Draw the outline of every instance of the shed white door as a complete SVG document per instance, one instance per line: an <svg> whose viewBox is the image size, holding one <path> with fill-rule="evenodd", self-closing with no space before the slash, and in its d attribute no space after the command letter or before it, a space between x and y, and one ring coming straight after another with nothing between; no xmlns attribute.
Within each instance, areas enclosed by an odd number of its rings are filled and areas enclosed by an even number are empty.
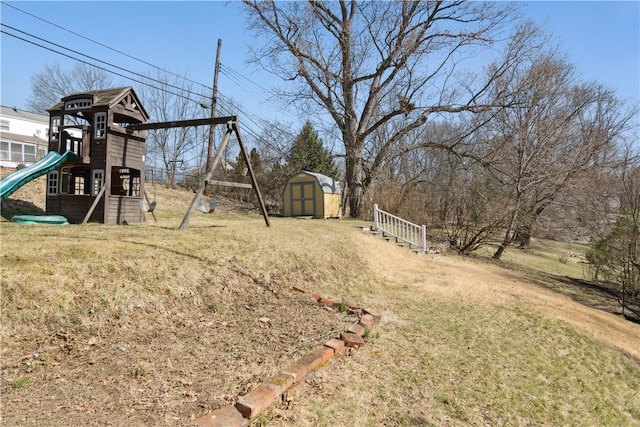
<svg viewBox="0 0 640 427"><path fill-rule="evenodd" d="M309 182L299 182L290 184L290 192L292 212L292 216L313 216L315 213L315 182L311 181Z"/></svg>

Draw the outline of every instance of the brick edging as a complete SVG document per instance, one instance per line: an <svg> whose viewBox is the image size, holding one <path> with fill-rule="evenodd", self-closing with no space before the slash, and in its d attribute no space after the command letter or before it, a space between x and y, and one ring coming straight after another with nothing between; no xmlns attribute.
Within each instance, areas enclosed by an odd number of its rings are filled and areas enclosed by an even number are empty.
<svg viewBox="0 0 640 427"><path fill-rule="evenodd" d="M248 427L251 420L255 418L265 410L302 386L307 375L317 369L324 366L331 358L340 353L347 347L357 348L365 343L363 337L366 330L370 330L376 322L380 320L380 316L368 309L348 306L349 312L356 314L359 321L350 325L346 331L341 332L339 338L333 338L321 345L316 347L307 354L298 359L295 363L256 387L244 396L238 397L235 404L219 408L196 419L193 423L200 427ZM294 285L293 290L311 295L319 304L339 308L342 304L306 291Z"/></svg>

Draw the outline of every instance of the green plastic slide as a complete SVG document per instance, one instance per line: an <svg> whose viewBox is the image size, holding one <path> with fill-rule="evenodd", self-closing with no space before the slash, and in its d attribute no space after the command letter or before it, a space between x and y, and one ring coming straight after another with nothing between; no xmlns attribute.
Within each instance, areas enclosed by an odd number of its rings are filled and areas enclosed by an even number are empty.
<svg viewBox="0 0 640 427"><path fill-rule="evenodd" d="M11 219L11 221L16 223L33 225L36 224L63 225L70 225L66 217L58 215L14 215Z"/></svg>
<svg viewBox="0 0 640 427"><path fill-rule="evenodd" d="M58 168L63 164L69 161L80 159L74 152L70 151L61 154L51 151L39 161L29 166L8 175L0 180L0 201L3 201L21 187L29 182Z"/></svg>

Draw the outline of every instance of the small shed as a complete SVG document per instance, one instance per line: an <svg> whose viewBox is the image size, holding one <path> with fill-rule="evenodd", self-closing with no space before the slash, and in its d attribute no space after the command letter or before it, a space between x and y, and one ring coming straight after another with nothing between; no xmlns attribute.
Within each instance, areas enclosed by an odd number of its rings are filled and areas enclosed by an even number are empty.
<svg viewBox="0 0 640 427"><path fill-rule="evenodd" d="M340 218L341 196L341 191L339 182L332 178L321 174L307 171L302 171L287 180L283 194L283 215L292 217L299 216L310 216L314 218Z"/></svg>

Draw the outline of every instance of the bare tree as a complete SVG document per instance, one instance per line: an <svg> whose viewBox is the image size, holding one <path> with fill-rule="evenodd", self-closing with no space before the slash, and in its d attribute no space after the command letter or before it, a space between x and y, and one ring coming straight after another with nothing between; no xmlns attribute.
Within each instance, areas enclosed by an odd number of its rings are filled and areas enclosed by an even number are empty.
<svg viewBox="0 0 640 427"><path fill-rule="evenodd" d="M31 76L31 94L27 101L28 108L35 112L44 113L62 98L71 94L94 90L113 88L114 83L110 75L104 71L87 65L82 63L78 63L70 70L63 70L57 62L51 65L46 64L42 70Z"/></svg>
<svg viewBox="0 0 640 427"><path fill-rule="evenodd" d="M498 259L514 239L518 239L523 247L528 247L532 231L539 217L568 185L582 174L606 164L615 154L617 138L629 129L635 113L624 107L611 91L594 83L580 83L575 75L573 66L553 52L542 52L526 66L515 67L505 79L496 79L494 89L496 94L508 94L514 107L502 109L496 113L481 131L489 137L486 142L491 148L490 167L510 201L507 206L509 216L502 241L493 258Z"/></svg>
<svg viewBox="0 0 640 427"><path fill-rule="evenodd" d="M178 176L188 170L200 168L206 160L203 149L208 134L201 129L192 127L150 130L147 136L147 164L160 164L166 176L166 184L171 187L176 185ZM154 87L144 87L141 91L144 105L152 120L159 122L185 120L207 115L193 96L193 83L185 78L171 76L165 73L158 71L153 78L158 83L154 83Z"/></svg>
<svg viewBox="0 0 640 427"><path fill-rule="evenodd" d="M615 199L619 208L617 212L609 218L616 218L609 222L609 229L595 243L593 247L586 255L591 264L593 279L597 282L601 280L608 281L616 286L620 292L623 315L626 308L640 316L640 156L628 146L618 171L618 193Z"/></svg>
<svg viewBox="0 0 640 427"><path fill-rule="evenodd" d="M391 122L395 123L386 143L392 146L409 132L423 125L431 114L482 110L480 98L488 86L482 81L476 86L455 84L452 78L459 62L476 48L490 48L504 25L514 18L512 3L419 1L361 2L344 0L337 2L310 1L306 2L284 2L244 0L248 11L251 28L259 34L269 33L268 43L254 53L256 61L282 78L293 82L290 90L283 94L293 101L318 108L320 113L329 115L341 132L345 152L346 188L351 217L359 214L367 181L363 156L364 146L377 130Z"/></svg>

